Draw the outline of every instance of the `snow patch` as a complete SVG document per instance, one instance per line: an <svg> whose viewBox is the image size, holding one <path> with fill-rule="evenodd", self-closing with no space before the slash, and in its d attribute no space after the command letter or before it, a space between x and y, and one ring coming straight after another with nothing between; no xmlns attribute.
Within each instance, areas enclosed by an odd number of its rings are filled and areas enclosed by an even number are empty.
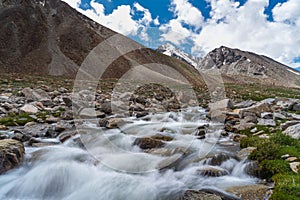
<svg viewBox="0 0 300 200"><path fill-rule="evenodd" d="M297 75L300 75L300 72L297 72L293 70L287 68L287 70Z"/></svg>
<svg viewBox="0 0 300 200"><path fill-rule="evenodd" d="M250 62L252 61L248 58L247 61Z"/></svg>
<svg viewBox="0 0 300 200"><path fill-rule="evenodd" d="M188 63L194 67L197 67L198 64L194 58L188 54L178 49L174 46L169 43L167 43L165 44L160 46L158 49L159 50L164 54L168 56L174 57L178 59L182 60Z"/></svg>

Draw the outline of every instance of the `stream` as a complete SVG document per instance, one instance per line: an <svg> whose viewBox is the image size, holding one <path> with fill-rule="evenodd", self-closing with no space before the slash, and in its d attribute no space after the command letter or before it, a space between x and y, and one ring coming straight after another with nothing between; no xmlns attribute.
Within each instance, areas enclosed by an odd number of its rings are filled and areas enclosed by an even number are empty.
<svg viewBox="0 0 300 200"><path fill-rule="evenodd" d="M246 174L244 169L247 164L245 160L238 160L235 155L239 148L238 144L231 142L228 136L221 136L221 124L206 121L204 108L192 107L178 113L172 112L148 115L141 118L130 117L124 118L126 124L117 129L108 129L97 126L94 120L87 120L76 127L80 134L74 136L62 144L35 148L26 146L26 159L21 166L0 176L0 199L45 200L88 200L92 199L103 200L169 200L177 199L188 189L197 190L206 188L224 192L228 187L257 184L260 180ZM173 140L164 141L164 147L151 149L142 149L137 145L133 145L136 138L150 137L154 135L165 136ZM199 126L206 130L205 139L198 136Z"/></svg>

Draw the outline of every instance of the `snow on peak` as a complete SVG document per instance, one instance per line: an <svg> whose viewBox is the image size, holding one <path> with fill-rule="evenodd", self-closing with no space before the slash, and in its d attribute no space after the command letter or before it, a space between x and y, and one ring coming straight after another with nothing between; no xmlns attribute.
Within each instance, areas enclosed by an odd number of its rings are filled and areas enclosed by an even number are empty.
<svg viewBox="0 0 300 200"><path fill-rule="evenodd" d="M168 56L173 57L174 57L181 60L186 62L194 67L197 67L198 64L197 59L181 50L177 48L171 44L169 43L167 43L160 46L159 46L157 50L162 53Z"/></svg>
<svg viewBox="0 0 300 200"><path fill-rule="evenodd" d="M300 75L300 72L298 72L294 70L287 68L287 70L297 75Z"/></svg>

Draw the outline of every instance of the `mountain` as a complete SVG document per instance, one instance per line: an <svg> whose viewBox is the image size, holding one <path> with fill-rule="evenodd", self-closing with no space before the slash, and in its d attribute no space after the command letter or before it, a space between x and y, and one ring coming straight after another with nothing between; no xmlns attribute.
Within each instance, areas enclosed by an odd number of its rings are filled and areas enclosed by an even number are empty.
<svg viewBox="0 0 300 200"><path fill-rule="evenodd" d="M135 72L140 75L146 71L148 79L166 78L164 79L175 81L179 80L177 72L184 76L191 84L199 84L203 81L199 76L198 71L189 65L176 59L161 54L155 51L145 47L91 20L78 12L65 3L59 0L0 0L0 68L2 73L16 73L47 76L61 76L74 78L82 64L86 64L86 59L93 57L89 62L93 65L97 65L95 71L104 70L102 78L119 78L135 66L140 66L139 71ZM132 50L123 54L118 51L120 48ZM103 49L98 47L100 43L111 45ZM117 57L109 63L105 63L114 56ZM103 42L108 40L112 41L113 45ZM156 66L146 65L150 63L156 63ZM106 67L103 63L110 65ZM166 65L171 68L162 67ZM94 71L90 71L90 76ZM98 60L101 58L105 60Z"/></svg>
<svg viewBox="0 0 300 200"><path fill-rule="evenodd" d="M223 46L221 46L208 53L199 63L198 70L203 71L218 68L223 75L225 79L229 81L230 80L234 82L258 82L264 84L277 85L281 85L291 87L299 87L300 79L300 73L294 69L280 63L270 58L263 55L259 55L251 52L244 51L237 49L233 49Z"/></svg>
<svg viewBox="0 0 300 200"><path fill-rule="evenodd" d="M164 54L168 56L174 57L187 63L193 66L193 67L197 67L197 66L199 59L196 58L192 56L177 48L171 44L169 43L167 43L162 45L157 48L157 51Z"/></svg>

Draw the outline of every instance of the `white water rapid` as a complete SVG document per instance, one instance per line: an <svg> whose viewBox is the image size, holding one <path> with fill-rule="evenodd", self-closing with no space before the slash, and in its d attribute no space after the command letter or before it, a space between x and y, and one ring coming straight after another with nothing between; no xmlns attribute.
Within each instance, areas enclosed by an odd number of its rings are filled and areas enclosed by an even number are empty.
<svg viewBox="0 0 300 200"><path fill-rule="evenodd" d="M33 200L146 200L169 200L177 199L188 189L210 188L222 191L229 187L256 184L259 180L249 176L243 171L244 161L238 161L233 156L217 165L212 165L210 161L214 155L222 153L226 155L233 155L230 149L221 144L229 141L228 137L219 137L218 125L205 121L205 111L200 108L190 108L179 113L169 113L150 115L140 119L132 118L126 118L127 123L119 129L108 129L97 127L91 122L87 122L77 129L85 134L75 136L61 145L37 148L26 147L26 158L23 165L0 176L0 199L4 200L8 199ZM133 144L136 138L149 137L157 134L172 137L172 141L165 141L164 147L144 151L137 146ZM205 139L197 139L196 134L198 127L208 124L208 132Z"/></svg>

